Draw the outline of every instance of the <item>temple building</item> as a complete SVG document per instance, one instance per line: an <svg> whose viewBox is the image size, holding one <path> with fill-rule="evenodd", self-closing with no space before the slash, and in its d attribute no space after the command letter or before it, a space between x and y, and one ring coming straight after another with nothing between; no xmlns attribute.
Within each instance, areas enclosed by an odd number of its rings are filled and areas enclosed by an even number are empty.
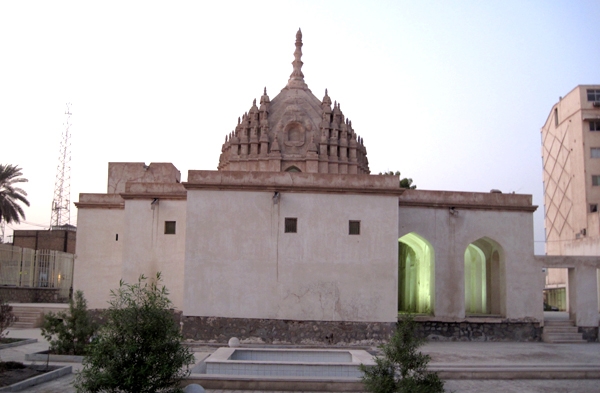
<svg viewBox="0 0 600 393"><path fill-rule="evenodd" d="M531 195L415 190L400 189L397 176L371 175L365 144L326 89L321 101L309 90L302 72L302 34L297 31L292 74L284 89L271 100L265 87L262 97L238 120L235 129L226 135L216 171L190 170L184 183L178 170L171 163L109 163L106 194L80 194L78 203L78 235L74 287L84 290L90 308L105 308L111 290L122 280L135 283L141 273L150 277L161 271L175 308L181 312L182 330L185 338L226 342L232 336L251 342L292 343L354 343L385 339L394 328L400 311L415 313L425 336L451 340L541 340L543 325L543 266L565 262L533 256L533 211ZM573 319L593 340L598 330L596 302L594 316L584 291L579 291L573 306ZM585 280L585 268L572 279Z"/></svg>
<svg viewBox="0 0 600 393"><path fill-rule="evenodd" d="M350 174L370 174L364 141L354 132L351 122L345 118L339 103L331 101L326 89L322 101L315 97L305 82L301 69L303 64L301 60L302 36L300 29L296 36L296 49L294 53L293 71L287 84L271 102L265 88L258 108L255 99L249 111L240 118L234 131L227 135L222 148L218 169L232 171L277 172L281 171L315 173Z"/></svg>

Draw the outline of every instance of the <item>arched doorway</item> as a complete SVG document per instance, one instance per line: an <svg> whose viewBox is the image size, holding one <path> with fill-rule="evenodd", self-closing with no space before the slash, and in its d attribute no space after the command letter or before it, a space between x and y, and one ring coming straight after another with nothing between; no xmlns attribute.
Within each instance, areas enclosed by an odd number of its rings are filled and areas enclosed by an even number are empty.
<svg viewBox="0 0 600 393"><path fill-rule="evenodd" d="M486 237L483 237L468 245L465 251L464 258L465 300L465 311L467 315L480 314L503 315L504 311L503 300L506 296L503 292L504 272L502 268L503 251L498 243Z"/></svg>
<svg viewBox="0 0 600 393"><path fill-rule="evenodd" d="M430 243L422 237L415 233L409 233L399 239L398 275L399 279L398 302L398 311L425 314L433 314L434 306L434 250Z"/></svg>

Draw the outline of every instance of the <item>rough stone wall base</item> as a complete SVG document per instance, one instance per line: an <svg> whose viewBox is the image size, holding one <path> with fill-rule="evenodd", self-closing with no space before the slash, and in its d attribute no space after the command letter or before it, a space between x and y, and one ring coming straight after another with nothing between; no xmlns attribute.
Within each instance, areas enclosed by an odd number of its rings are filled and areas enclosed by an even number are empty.
<svg viewBox="0 0 600 393"><path fill-rule="evenodd" d="M599 335L599 328L597 327L578 327L578 332L582 334L582 338L587 341L590 342L598 342L599 340L598 333Z"/></svg>
<svg viewBox="0 0 600 393"><path fill-rule="evenodd" d="M388 340L395 328L396 323L374 322L309 321L237 318L182 316L184 339L221 343L227 343L231 337L237 337L243 343L295 344L308 345L333 345L338 344L361 345L372 345Z"/></svg>
<svg viewBox="0 0 600 393"><path fill-rule="evenodd" d="M41 288L15 287L7 286L5 287L0 287L0 299L13 303L68 303L68 299L63 299L59 297L59 288Z"/></svg>
<svg viewBox="0 0 600 393"><path fill-rule="evenodd" d="M455 322L417 321L419 335L424 338L430 341L518 341L537 342L542 341L542 328L538 322L520 321L509 321L498 323L472 322Z"/></svg>

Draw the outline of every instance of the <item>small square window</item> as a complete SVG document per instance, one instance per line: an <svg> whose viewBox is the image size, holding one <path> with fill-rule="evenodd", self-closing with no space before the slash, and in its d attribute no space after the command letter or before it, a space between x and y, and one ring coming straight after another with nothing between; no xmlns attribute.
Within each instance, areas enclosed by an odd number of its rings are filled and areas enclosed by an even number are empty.
<svg viewBox="0 0 600 393"><path fill-rule="evenodd" d="M598 211L598 204L590 204L590 213L594 213Z"/></svg>
<svg viewBox="0 0 600 393"><path fill-rule="evenodd" d="M591 148L590 155L591 158L600 158L600 148Z"/></svg>
<svg viewBox="0 0 600 393"><path fill-rule="evenodd" d="M285 218L285 233L297 233L297 218Z"/></svg>
<svg viewBox="0 0 600 393"><path fill-rule="evenodd" d="M349 235L360 235L360 221L352 220L350 220L349 223Z"/></svg>
<svg viewBox="0 0 600 393"><path fill-rule="evenodd" d="M165 226L164 233L167 234L176 234L176 221L165 221Z"/></svg>
<svg viewBox="0 0 600 393"><path fill-rule="evenodd" d="M588 101L595 102L600 102L600 90L592 89L588 89L587 92L587 97Z"/></svg>
<svg viewBox="0 0 600 393"><path fill-rule="evenodd" d="M590 132L591 131L600 131L600 121L589 121Z"/></svg>
<svg viewBox="0 0 600 393"><path fill-rule="evenodd" d="M600 186L600 175L592 175L592 185L595 186Z"/></svg>

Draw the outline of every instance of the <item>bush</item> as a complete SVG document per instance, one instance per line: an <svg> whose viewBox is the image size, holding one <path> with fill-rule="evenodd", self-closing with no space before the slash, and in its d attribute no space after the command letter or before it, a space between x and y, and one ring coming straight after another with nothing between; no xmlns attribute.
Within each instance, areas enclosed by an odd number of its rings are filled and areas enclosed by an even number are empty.
<svg viewBox="0 0 600 393"><path fill-rule="evenodd" d="M78 391L101 392L176 392L181 390L178 386L182 379L189 374L188 366L195 360L189 349L181 344L182 337L169 309L171 305L166 287L159 287L160 273L149 284L143 274L136 284L128 284L121 281L119 289L111 291L110 307L105 313L106 322L99 330L91 344L87 355L84 359L82 371L78 374L75 386Z"/></svg>
<svg viewBox="0 0 600 393"><path fill-rule="evenodd" d="M361 365L360 367L364 374L362 379L366 389L371 392L376 393L409 392L413 393L433 393L444 392L444 383L435 372L428 372L427 367L431 357L416 350L425 342L416 336L416 324L411 316L407 315L398 323L397 328L389 343L380 346L384 356L376 357L376 366L368 367Z"/></svg>
<svg viewBox="0 0 600 393"><path fill-rule="evenodd" d="M19 319L14 315L12 306L6 303L4 299L0 299L0 340L4 339L4 331L14 323Z"/></svg>
<svg viewBox="0 0 600 393"><path fill-rule="evenodd" d="M52 313L45 315L41 330L42 336L50 343L50 351L57 354L66 355L84 355L91 338L97 327L92 321L87 309L87 304L82 291L79 290L74 293L74 299L69 300L69 313L62 311L56 314Z"/></svg>

